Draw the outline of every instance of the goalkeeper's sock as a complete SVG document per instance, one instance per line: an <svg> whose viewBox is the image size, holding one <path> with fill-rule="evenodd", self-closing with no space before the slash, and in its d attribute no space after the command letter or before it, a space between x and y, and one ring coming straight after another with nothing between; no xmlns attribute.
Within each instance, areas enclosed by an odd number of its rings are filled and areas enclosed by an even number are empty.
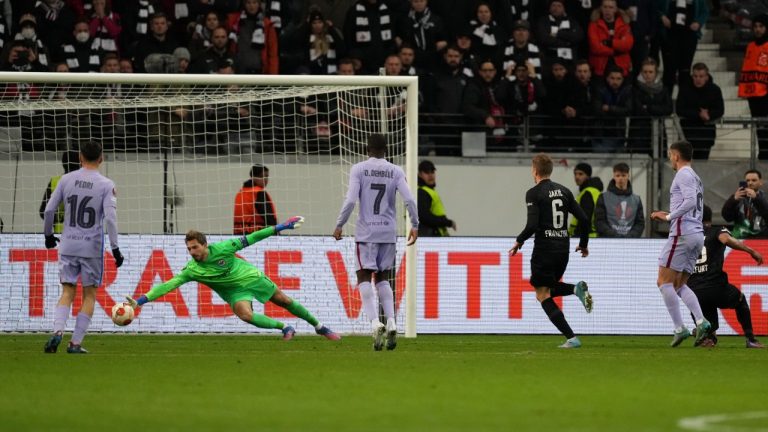
<svg viewBox="0 0 768 432"><path fill-rule="evenodd" d="M292 301L286 308L289 312L298 317L304 320L313 326L316 326L319 322L307 309L296 300L292 300Z"/></svg>
<svg viewBox="0 0 768 432"><path fill-rule="evenodd" d="M76 318L76 322L74 331L72 336L71 343L75 345L81 345L88 328L91 322L91 317L81 311Z"/></svg>
<svg viewBox="0 0 768 432"><path fill-rule="evenodd" d="M250 321L251 324L259 328L272 329L282 329L285 327L284 323L271 318L265 315L254 313Z"/></svg>
<svg viewBox="0 0 768 432"><path fill-rule="evenodd" d="M557 282L555 286L550 289L550 293L551 297L555 297L566 296L574 294L575 285L561 282Z"/></svg>
<svg viewBox="0 0 768 432"><path fill-rule="evenodd" d="M65 329L68 316L70 310L70 306L57 305L55 309L54 316L53 330L54 334L63 333L64 329Z"/></svg>
<svg viewBox="0 0 768 432"><path fill-rule="evenodd" d="M552 297L549 297L542 302L541 305L550 320L563 335L568 339L573 338L574 334L566 320L563 313L554 301Z"/></svg>
<svg viewBox="0 0 768 432"><path fill-rule="evenodd" d="M387 281L379 281L376 285L380 302L384 312L385 317L389 318L393 318L395 316L394 303L394 295L390 283Z"/></svg>
<svg viewBox="0 0 768 432"><path fill-rule="evenodd" d="M375 294L371 282L364 282L359 285L359 290L362 300L363 306L366 316L369 321L373 320L377 320L379 316L378 309L377 295Z"/></svg>

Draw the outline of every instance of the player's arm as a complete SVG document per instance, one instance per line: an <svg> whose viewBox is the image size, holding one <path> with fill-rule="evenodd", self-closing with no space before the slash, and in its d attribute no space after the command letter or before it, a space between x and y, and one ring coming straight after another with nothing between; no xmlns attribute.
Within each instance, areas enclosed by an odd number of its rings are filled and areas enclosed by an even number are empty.
<svg viewBox="0 0 768 432"><path fill-rule="evenodd" d="M44 214L44 225L43 229L45 237L45 245L48 249L56 247L56 244L60 239L53 235L53 228L54 220L59 204L62 200L62 182L59 182L52 194L45 207Z"/></svg>
<svg viewBox="0 0 768 432"><path fill-rule="evenodd" d="M575 199L570 191L566 189L564 192L568 198L569 206L569 212L578 220L579 236L580 240L579 245L576 250L582 252L582 256L585 257L588 255L588 249L589 233L591 224L590 219L582 208L582 207ZM585 197L589 195L585 193Z"/></svg>
<svg viewBox="0 0 768 432"><path fill-rule="evenodd" d="M124 258L119 249L118 242L117 212L116 210L117 204L116 191L113 183L110 188L104 195L102 202L106 227L109 240L116 267L118 268L122 265Z"/></svg>
<svg viewBox="0 0 768 432"><path fill-rule="evenodd" d="M411 229L407 241L407 245L413 245L418 237L419 218L419 214L416 203L410 190L403 174L399 179L396 186L397 189L403 199L411 220Z"/></svg>
<svg viewBox="0 0 768 432"><path fill-rule="evenodd" d="M339 214L333 236L337 240L341 240L342 229L344 225L348 220L353 210L360 193L360 181L358 177L357 172L353 170L350 174L350 180L347 193Z"/></svg>
<svg viewBox="0 0 768 432"><path fill-rule="evenodd" d="M535 191L531 188L526 194L527 218L526 225L522 232L518 236L515 243L510 251L509 250L510 255L515 255L525 242L527 240L535 233L538 228L539 218L539 209Z"/></svg>
<svg viewBox="0 0 768 432"><path fill-rule="evenodd" d="M731 236L730 232L724 228L719 235L718 238L719 241L732 249L742 251L748 253L758 265L763 265L763 258L761 254L748 246L743 242Z"/></svg>
<svg viewBox="0 0 768 432"><path fill-rule="evenodd" d="M272 226L266 227L262 229L240 237L230 239L220 243L224 245L226 252L234 253L244 248L254 244L274 235L278 235L282 231L288 229L295 229L300 227L304 221L304 217L300 216L294 216L282 223Z"/></svg>
<svg viewBox="0 0 768 432"><path fill-rule="evenodd" d="M683 197L683 201L679 207L671 212L666 216L666 220L669 221L681 217L686 213L696 208L698 190L694 187L693 180L690 176L686 176L684 180L680 182L679 186Z"/></svg>
<svg viewBox="0 0 768 432"><path fill-rule="evenodd" d="M147 303L155 300L163 296L176 289L185 283L191 281L192 279L187 272L185 268L178 274L169 280L161 284L154 286L150 291L136 299L130 297L126 297L127 302L134 308L140 307Z"/></svg>

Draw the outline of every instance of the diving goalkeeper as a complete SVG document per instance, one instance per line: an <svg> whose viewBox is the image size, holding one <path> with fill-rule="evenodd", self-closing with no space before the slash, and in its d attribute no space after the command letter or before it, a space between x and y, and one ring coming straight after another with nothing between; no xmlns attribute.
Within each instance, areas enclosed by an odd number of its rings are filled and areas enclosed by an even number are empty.
<svg viewBox="0 0 768 432"><path fill-rule="evenodd" d="M192 258L179 274L166 282L153 287L148 293L136 299L126 297L131 306L137 308L170 292L187 282L196 281L207 285L229 304L235 314L242 320L259 328L282 330L284 340L293 339L295 329L265 315L253 313L252 302L254 298L263 304L270 301L309 323L315 328L316 333L332 340L339 340L340 336L319 322L305 307L282 292L264 273L248 262L235 256L236 252L284 230L298 228L304 221L303 217L295 216L280 224L262 229L241 237L218 242L209 245L204 234L194 230L187 232L185 239L187 249Z"/></svg>

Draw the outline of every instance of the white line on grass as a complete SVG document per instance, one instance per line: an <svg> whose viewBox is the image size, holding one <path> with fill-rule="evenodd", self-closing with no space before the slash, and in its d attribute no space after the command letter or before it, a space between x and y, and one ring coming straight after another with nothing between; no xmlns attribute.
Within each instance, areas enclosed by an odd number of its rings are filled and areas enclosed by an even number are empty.
<svg viewBox="0 0 768 432"><path fill-rule="evenodd" d="M768 411L757 411L753 412L722 414L718 414L683 418L678 421L678 427L688 430L701 431L734 432L768 432L768 427L762 426L738 426L723 424L732 421L768 419Z"/></svg>

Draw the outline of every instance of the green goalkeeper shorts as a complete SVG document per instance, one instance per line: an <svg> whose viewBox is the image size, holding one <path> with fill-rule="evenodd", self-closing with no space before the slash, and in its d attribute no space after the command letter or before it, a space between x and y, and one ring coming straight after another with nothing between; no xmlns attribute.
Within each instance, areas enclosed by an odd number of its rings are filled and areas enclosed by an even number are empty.
<svg viewBox="0 0 768 432"><path fill-rule="evenodd" d="M262 277L247 287L217 293L234 309L234 304L240 301L247 301L251 302L254 298L263 304L267 302L273 296L277 289L277 286L268 277Z"/></svg>

